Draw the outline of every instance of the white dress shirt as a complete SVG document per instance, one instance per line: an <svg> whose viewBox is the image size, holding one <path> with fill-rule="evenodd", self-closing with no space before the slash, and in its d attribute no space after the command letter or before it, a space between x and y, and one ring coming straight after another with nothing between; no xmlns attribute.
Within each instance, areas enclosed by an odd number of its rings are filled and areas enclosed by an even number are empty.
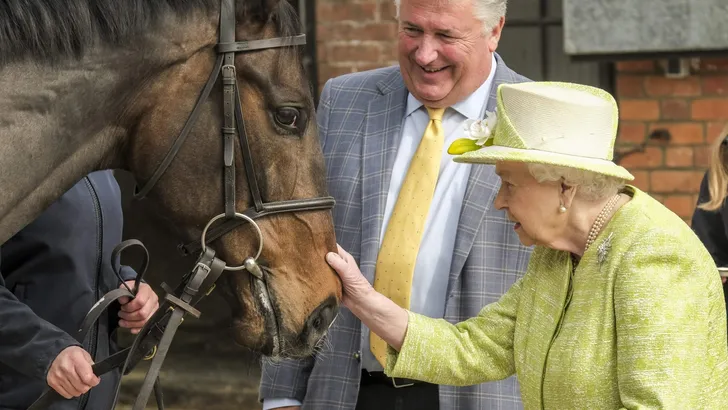
<svg viewBox="0 0 728 410"><path fill-rule="evenodd" d="M463 137L463 124L466 119L480 119L485 117L485 111L496 68L496 60L493 55L491 70L485 82L467 98L446 109L442 121L445 137L438 179L425 226L413 276L410 311L441 319L444 315L446 294L458 223L471 165L454 162L446 150L454 140ZM380 246L409 165L420 142L429 121L427 110L412 94L408 94L401 139L395 159L385 207L383 224L380 234ZM383 370L370 351L369 329L362 323L360 356L362 368L371 372ZM264 400L264 410L287 406L300 406L301 402L289 398Z"/></svg>
<svg viewBox="0 0 728 410"><path fill-rule="evenodd" d="M496 62L493 56L491 71L486 81L467 98L453 105L445 111L442 121L445 137L438 179L425 226L422 240L415 265L409 310L433 318L442 318L444 314L449 275L458 223L471 165L454 162L446 150L452 142L463 137L463 124L466 119L483 119L496 67ZM385 207L383 224L380 234L380 245L410 163L420 142L429 121L429 116L425 107L412 94L408 95L401 140L395 159ZM370 350L369 329L362 324L361 354L362 368L371 371L383 371L382 367L376 360Z"/></svg>

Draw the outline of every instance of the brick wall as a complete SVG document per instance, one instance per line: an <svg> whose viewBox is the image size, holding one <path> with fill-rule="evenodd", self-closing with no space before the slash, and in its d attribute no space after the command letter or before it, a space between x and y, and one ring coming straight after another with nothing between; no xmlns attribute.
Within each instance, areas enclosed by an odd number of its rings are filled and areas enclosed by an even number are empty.
<svg viewBox="0 0 728 410"><path fill-rule="evenodd" d="M665 77L659 64L653 61L638 61L620 62L616 64L616 95L620 109L621 120L616 149L620 153L638 146L655 130L663 129L669 131L671 138L668 143L649 139L644 151L625 156L620 162L636 176L635 185L651 194L688 222L695 207L701 178L708 164L710 143L717 137L728 118L728 59L700 59L694 66L689 77L678 79L670 79Z"/></svg>
<svg viewBox="0 0 728 410"><path fill-rule="evenodd" d="M692 75L683 79L667 79L662 73L661 67L655 61L638 61L620 62L616 64L616 93L622 118L616 149L623 152L639 145L655 130L666 129L671 135L671 140L665 143L650 141L643 152L625 156L620 163L635 174L637 186L650 193L688 222L695 206L699 184L708 162L708 145L728 120L728 58L722 59L702 59L692 71ZM316 0L318 82L320 90L328 79L342 74L372 69L396 64L396 35L397 29L393 0Z"/></svg>
<svg viewBox="0 0 728 410"><path fill-rule="evenodd" d="M367 70L396 64L396 42L397 26L395 18L395 9L392 0L317 0L316 13L317 29L316 38L317 44L318 82L320 90L328 79L342 74Z"/></svg>

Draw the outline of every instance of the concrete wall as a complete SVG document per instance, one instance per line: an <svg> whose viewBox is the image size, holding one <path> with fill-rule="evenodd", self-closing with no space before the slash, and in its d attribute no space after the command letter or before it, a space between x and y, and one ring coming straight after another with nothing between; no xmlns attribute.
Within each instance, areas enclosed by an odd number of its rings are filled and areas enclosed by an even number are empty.
<svg viewBox="0 0 728 410"><path fill-rule="evenodd" d="M728 50L728 31L724 28L728 17L728 3L724 0L565 0L563 9L564 17L564 49L567 54L612 54L658 52L691 52L709 50Z"/></svg>

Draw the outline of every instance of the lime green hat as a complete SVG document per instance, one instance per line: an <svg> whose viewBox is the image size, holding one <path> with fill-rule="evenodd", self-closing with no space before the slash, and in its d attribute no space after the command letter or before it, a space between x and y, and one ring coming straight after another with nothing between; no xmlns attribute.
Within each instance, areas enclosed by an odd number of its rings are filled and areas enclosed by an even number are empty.
<svg viewBox="0 0 728 410"><path fill-rule="evenodd" d="M547 164L575 168L615 177L630 181L635 178L627 170L612 161L618 123L618 109L614 98L608 93L598 88L578 84L558 82L527 82L515 84L501 84L497 91L497 109L495 113L488 113L485 120L466 122L466 137L453 142L447 151L454 156L454 162L485 164L494 164L499 161L509 161Z"/></svg>

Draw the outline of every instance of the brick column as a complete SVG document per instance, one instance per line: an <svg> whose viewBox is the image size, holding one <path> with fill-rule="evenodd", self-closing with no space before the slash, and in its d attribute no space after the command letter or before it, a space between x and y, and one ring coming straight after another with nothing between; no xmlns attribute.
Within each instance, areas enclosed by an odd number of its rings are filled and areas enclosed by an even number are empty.
<svg viewBox="0 0 728 410"><path fill-rule="evenodd" d="M397 63L396 50L397 24L395 17L395 8L392 0L317 0L316 14L317 28L316 38L317 44L318 77L320 89L331 78L342 74L389 66Z"/></svg>
<svg viewBox="0 0 728 410"><path fill-rule="evenodd" d="M709 155L708 147L728 120L728 59L703 59L698 70L693 70L691 76L680 79L669 79L664 76L660 67L653 61L633 61L617 63L616 83L621 120L616 150L625 151L641 143L655 130L664 129L670 131L671 141L664 143L650 140L644 152L631 154L623 158L621 163L635 175L635 186L648 192L688 222L695 208L700 182L708 164Z"/></svg>

